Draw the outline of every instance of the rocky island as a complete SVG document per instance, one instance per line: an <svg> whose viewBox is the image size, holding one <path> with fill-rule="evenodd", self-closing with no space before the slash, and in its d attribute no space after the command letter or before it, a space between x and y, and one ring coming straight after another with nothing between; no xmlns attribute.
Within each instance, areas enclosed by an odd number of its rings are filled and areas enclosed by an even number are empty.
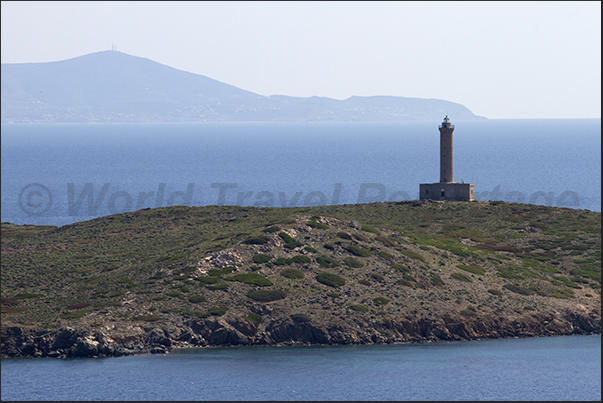
<svg viewBox="0 0 603 403"><path fill-rule="evenodd" d="M396 343L601 333L601 214L592 211L492 201L453 202L427 200L293 208L269 208L232 206L174 207L139 210L59 227L2 224L2 304L1 357L97 357L169 352L171 348L208 346Z"/></svg>

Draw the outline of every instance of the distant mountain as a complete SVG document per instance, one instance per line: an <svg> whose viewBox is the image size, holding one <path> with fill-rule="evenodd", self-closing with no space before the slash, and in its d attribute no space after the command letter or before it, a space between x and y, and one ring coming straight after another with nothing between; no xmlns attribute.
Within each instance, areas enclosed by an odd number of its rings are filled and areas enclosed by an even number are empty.
<svg viewBox="0 0 603 403"><path fill-rule="evenodd" d="M354 97L342 100L320 97L263 96L199 75L175 69L150 60L115 51L104 51L57 62L12 64L1 64L1 123L52 122L183 122L254 121L366 121L439 120L447 114L457 120L485 119L475 115L463 105L443 100L386 96Z"/></svg>

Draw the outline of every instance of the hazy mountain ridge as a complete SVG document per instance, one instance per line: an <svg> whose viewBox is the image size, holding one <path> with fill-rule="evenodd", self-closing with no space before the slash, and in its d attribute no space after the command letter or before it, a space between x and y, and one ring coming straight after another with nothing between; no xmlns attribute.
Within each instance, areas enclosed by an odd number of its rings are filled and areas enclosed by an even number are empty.
<svg viewBox="0 0 603 403"><path fill-rule="evenodd" d="M208 77L183 71L146 59L115 51L102 51L62 61L43 63L2 64L1 95L1 123L102 122L178 122L259 121L362 121L395 120L439 120L445 115L466 120L482 119L462 105L444 100L382 96L360 97L356 96L343 100L315 96L306 98L277 95L263 96L214 80Z"/></svg>

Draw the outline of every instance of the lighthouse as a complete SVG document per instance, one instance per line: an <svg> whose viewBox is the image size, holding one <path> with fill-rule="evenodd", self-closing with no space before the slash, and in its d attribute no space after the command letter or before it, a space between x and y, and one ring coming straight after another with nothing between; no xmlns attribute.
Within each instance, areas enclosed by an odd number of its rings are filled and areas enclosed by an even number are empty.
<svg viewBox="0 0 603 403"><path fill-rule="evenodd" d="M453 136L454 126L451 124L447 114L439 128L440 134L440 183L445 183L454 182L453 177L454 177L453 166Z"/></svg>
<svg viewBox="0 0 603 403"><path fill-rule="evenodd" d="M440 137L440 181L437 183L430 183L420 184L420 200L424 200L428 199L435 200L464 200L469 201L474 200L474 184L470 183L458 183L454 182L453 138L454 127L451 123L447 115L439 127Z"/></svg>

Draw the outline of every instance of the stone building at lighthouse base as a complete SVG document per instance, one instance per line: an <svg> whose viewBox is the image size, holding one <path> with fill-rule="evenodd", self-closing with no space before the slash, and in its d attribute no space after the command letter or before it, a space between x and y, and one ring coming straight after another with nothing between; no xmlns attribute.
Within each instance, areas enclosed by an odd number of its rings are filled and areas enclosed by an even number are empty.
<svg viewBox="0 0 603 403"><path fill-rule="evenodd" d="M457 183L449 182L447 183L428 183L420 184L420 200L424 200L428 199L433 200L445 200L468 201L474 200L474 183Z"/></svg>

